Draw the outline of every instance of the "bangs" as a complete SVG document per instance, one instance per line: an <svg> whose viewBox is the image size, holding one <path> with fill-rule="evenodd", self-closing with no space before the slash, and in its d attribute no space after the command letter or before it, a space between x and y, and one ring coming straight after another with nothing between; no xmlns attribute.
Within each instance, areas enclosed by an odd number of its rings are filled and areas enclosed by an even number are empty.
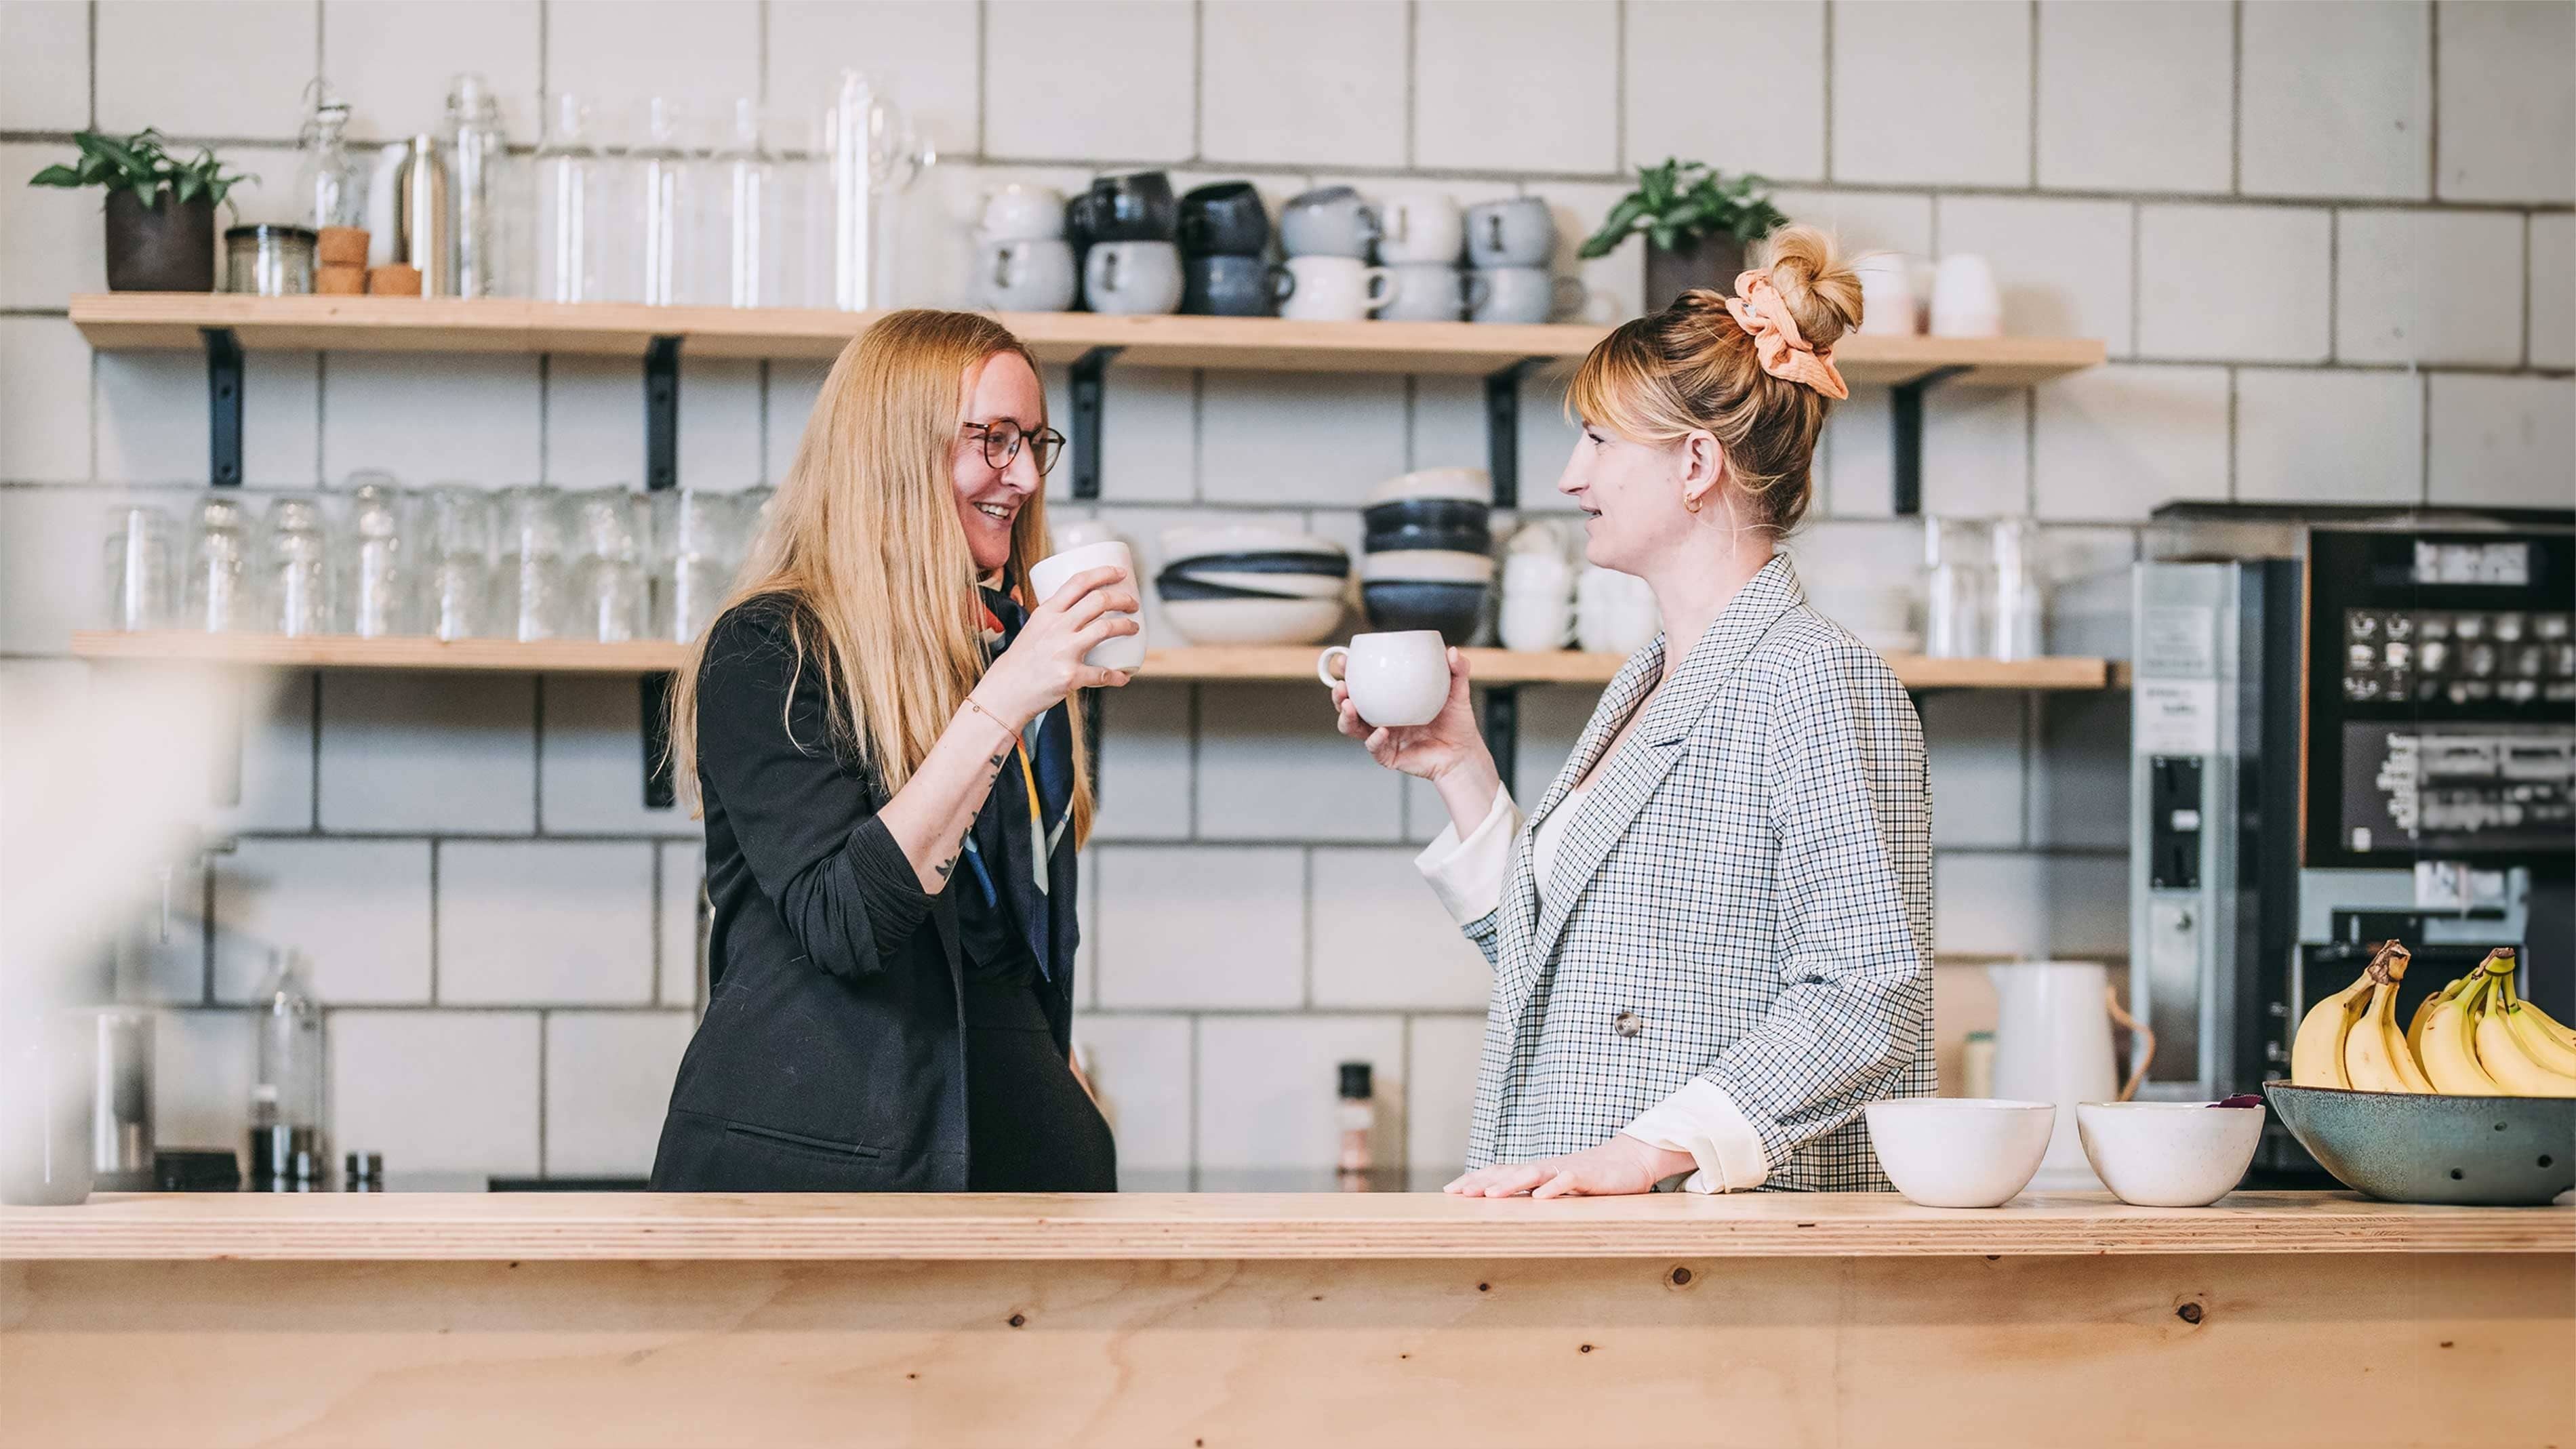
<svg viewBox="0 0 2576 1449"><path fill-rule="evenodd" d="M1678 434L1656 422L1645 403L1660 363L1650 337L1651 319L1641 318L1624 323L1601 341L1585 356L1568 389L1566 407L1570 417L1603 425L1623 437L1638 442L1667 441Z"/></svg>

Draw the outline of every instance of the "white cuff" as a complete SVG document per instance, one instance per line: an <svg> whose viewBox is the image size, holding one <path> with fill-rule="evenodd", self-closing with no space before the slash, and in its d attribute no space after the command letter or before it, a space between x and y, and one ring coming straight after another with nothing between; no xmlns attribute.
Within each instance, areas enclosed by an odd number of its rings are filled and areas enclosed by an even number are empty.
<svg viewBox="0 0 2576 1449"><path fill-rule="evenodd" d="M1699 1166L1683 1185L1683 1191L1706 1193L1746 1191L1760 1187L1768 1175L1767 1160L1757 1133L1724 1090L1703 1078L1696 1078L1638 1117L1622 1131L1658 1149L1687 1152Z"/></svg>
<svg viewBox="0 0 2576 1449"><path fill-rule="evenodd" d="M1463 841L1458 837L1454 820L1416 857L1416 865L1454 920L1463 926L1492 912L1498 906L1501 890L1512 864L1512 850L1522 819L1507 790L1499 788L1489 813Z"/></svg>

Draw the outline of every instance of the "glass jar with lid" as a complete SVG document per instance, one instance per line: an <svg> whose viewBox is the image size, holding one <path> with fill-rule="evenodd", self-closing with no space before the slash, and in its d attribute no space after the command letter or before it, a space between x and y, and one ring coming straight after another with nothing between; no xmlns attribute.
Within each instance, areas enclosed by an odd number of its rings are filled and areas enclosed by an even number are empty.
<svg viewBox="0 0 2576 1449"><path fill-rule="evenodd" d="M236 226L225 231L227 292L265 296L302 295L313 291L318 233L308 228L267 224Z"/></svg>
<svg viewBox="0 0 2576 1449"><path fill-rule="evenodd" d="M351 107L331 94L326 81L315 79L304 92L306 110L299 133L296 197L300 225L316 229L338 227L365 228L367 175L351 158L346 137Z"/></svg>

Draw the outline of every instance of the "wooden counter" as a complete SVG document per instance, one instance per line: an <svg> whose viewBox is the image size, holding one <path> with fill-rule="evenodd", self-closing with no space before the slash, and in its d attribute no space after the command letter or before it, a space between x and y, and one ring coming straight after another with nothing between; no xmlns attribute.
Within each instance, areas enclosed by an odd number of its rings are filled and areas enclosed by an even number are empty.
<svg viewBox="0 0 2576 1449"><path fill-rule="evenodd" d="M2566 1444L2576 1412L2576 1210L2400 1208L2339 1194L2240 1194L2211 1210L2136 1210L2097 1196L2033 1196L1988 1213L1935 1211L1869 1195L1470 1202L1429 1195L855 1198L388 1195L103 1197L76 1209L0 1209L0 1444L1330 1444Z"/></svg>

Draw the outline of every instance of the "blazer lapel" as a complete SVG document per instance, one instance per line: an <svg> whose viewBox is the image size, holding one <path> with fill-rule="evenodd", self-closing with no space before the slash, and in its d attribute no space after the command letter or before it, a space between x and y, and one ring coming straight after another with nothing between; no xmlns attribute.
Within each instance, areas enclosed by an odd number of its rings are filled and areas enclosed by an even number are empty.
<svg viewBox="0 0 2576 1449"><path fill-rule="evenodd" d="M1664 645L1660 634L1630 657L1606 688L1577 745L1525 821L1515 840L1513 865L1506 879L1504 906L1515 921L1524 940L1537 929L1539 913L1537 884L1534 878L1531 845L1537 824L1561 803L1575 782L1589 772L1617 731L1661 672Z"/></svg>
<svg viewBox="0 0 2576 1449"><path fill-rule="evenodd" d="M1715 698L1727 674L1802 596L1787 555L1776 555L1735 596L1685 658L1669 684L1656 697L1626 745L1589 792L1582 814L1570 825L1548 881L1532 938L1534 963L1551 959L1573 908L1620 839L1681 757L1691 729ZM1593 764L1662 667L1661 639L1624 667L1540 809L1552 809ZM1515 877L1530 874L1525 858Z"/></svg>

